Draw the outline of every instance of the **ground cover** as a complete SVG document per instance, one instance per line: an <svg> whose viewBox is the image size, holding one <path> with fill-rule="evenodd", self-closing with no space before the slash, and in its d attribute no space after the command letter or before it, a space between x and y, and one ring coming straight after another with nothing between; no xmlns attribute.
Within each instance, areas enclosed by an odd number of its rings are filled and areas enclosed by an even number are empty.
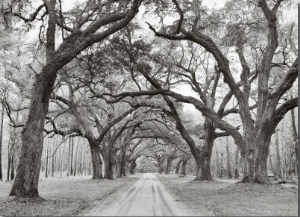
<svg viewBox="0 0 300 217"><path fill-rule="evenodd" d="M173 194L183 202L196 213L202 213L202 209L208 210L218 216L294 216L298 216L298 188L289 186L287 187L277 184L267 185L236 183L236 180L218 180L214 182L206 182L192 181L196 176L189 176L181 178L176 174L171 174L167 175L157 175L160 181L168 188L169 192Z"/></svg>
<svg viewBox="0 0 300 217"><path fill-rule="evenodd" d="M45 201L36 202L24 201L13 201L12 198L8 197L10 190L12 186L12 182L0 182L0 216L15 216L13 215L22 216L68 216L81 215L84 210L88 209L92 209L95 203L96 202L105 198L114 192L131 185L139 179L135 176L132 176L114 180L92 180L91 177L78 177L52 178L42 179L39 184L39 190L41 197L45 199Z"/></svg>

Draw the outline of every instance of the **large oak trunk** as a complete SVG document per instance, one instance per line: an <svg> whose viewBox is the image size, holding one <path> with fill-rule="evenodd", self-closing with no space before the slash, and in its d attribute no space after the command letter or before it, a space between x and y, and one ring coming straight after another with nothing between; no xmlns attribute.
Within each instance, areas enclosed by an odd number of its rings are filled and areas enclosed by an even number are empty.
<svg viewBox="0 0 300 217"><path fill-rule="evenodd" d="M175 174L178 174L179 172L180 166L183 160L181 158L177 163L175 167Z"/></svg>
<svg viewBox="0 0 300 217"><path fill-rule="evenodd" d="M48 161L49 157L48 152L48 146L46 152L47 152L46 156L45 165L45 178L48 178Z"/></svg>
<svg viewBox="0 0 300 217"><path fill-rule="evenodd" d="M104 177L106 179L112 180L114 179L113 172L113 166L114 162L112 152L111 154L111 150L108 150L104 156L103 155L104 161L104 166L105 170Z"/></svg>
<svg viewBox="0 0 300 217"><path fill-rule="evenodd" d="M117 158L116 161L117 166L116 175L117 178L122 178L120 177L126 176L126 158L124 149L122 148L120 151L119 155L115 158Z"/></svg>
<svg viewBox="0 0 300 217"><path fill-rule="evenodd" d="M226 145L227 161L227 173L228 179L231 179L232 177L231 168L231 164L230 160L231 162L229 147L228 141L228 137L226 137Z"/></svg>
<svg viewBox="0 0 300 217"><path fill-rule="evenodd" d="M117 170L116 168L116 172L115 174L116 178L123 178L121 177L126 176L126 163L122 162L123 161L118 161L116 164Z"/></svg>
<svg viewBox="0 0 300 217"><path fill-rule="evenodd" d="M234 176L237 180L238 179L240 175L239 172L239 152L238 147L235 152L235 165Z"/></svg>
<svg viewBox="0 0 300 217"><path fill-rule="evenodd" d="M298 132L296 126L295 116L294 109L292 109L291 112L291 121L293 136L294 141L294 145L295 159L293 167L294 167L294 175L298 175Z"/></svg>
<svg viewBox="0 0 300 217"><path fill-rule="evenodd" d="M275 141L276 147L276 161L275 166L276 174L276 178L278 178L282 179L281 161L280 153L279 148L279 140L278 129L276 132L276 137Z"/></svg>
<svg viewBox="0 0 300 217"><path fill-rule="evenodd" d="M2 140L3 136L3 131L4 115L4 107L2 103L1 102L2 107L1 112L0 130L0 180L1 182L3 178L2 173L2 148L3 138Z"/></svg>
<svg viewBox="0 0 300 217"><path fill-rule="evenodd" d="M200 180L210 181L214 180L212 179L210 166L211 154L210 155L207 153L202 154L204 155L199 156L197 160L196 159L197 172L195 180Z"/></svg>
<svg viewBox="0 0 300 217"><path fill-rule="evenodd" d="M182 162L181 167L180 174L184 176L186 176L186 165L188 161L188 159L184 159Z"/></svg>
<svg viewBox="0 0 300 217"><path fill-rule="evenodd" d="M130 174L134 174L135 173L135 169L137 165L136 163L136 159L135 159L131 161L130 160L129 167L129 172Z"/></svg>
<svg viewBox="0 0 300 217"><path fill-rule="evenodd" d="M51 166L51 176L54 177L55 173L55 165L56 157L54 148L54 144L52 144L51 160L52 165Z"/></svg>
<svg viewBox="0 0 300 217"><path fill-rule="evenodd" d="M163 165L160 165L158 169L158 173L161 174L163 173L164 167Z"/></svg>
<svg viewBox="0 0 300 217"><path fill-rule="evenodd" d="M126 176L126 162L122 161L121 166L121 174L123 177Z"/></svg>
<svg viewBox="0 0 300 217"><path fill-rule="evenodd" d="M164 166L163 163L164 159L160 156L159 155L158 162L158 173L161 174L162 174L164 170Z"/></svg>
<svg viewBox="0 0 300 217"><path fill-rule="evenodd" d="M116 176L117 178L121 178L122 176L122 171L121 173L122 169L122 162L118 159L116 162Z"/></svg>
<svg viewBox="0 0 300 217"><path fill-rule="evenodd" d="M46 64L43 69L43 70L37 77L32 89L31 96L29 115L21 136L22 141L22 145L20 158L16 176L10 195L20 197L39 197L38 190L38 184L43 144L43 134L45 119L48 111L50 95L52 91L58 70L59 70L65 65L79 54L83 50L89 46L104 39L110 35L123 28L133 19L140 5L141 1L135 1L132 6L131 10L127 14L124 19L117 17L109 16L96 20L103 26L112 22L122 20L118 25L112 25L112 28L108 28L101 34L92 35L94 32L98 30L97 25L88 26L84 32L77 31L68 36L60 46L55 51L55 32L57 20L57 14L55 10L56 2L55 0L44 1L47 7L47 11L49 15L48 20L46 43Z"/></svg>
<svg viewBox="0 0 300 217"><path fill-rule="evenodd" d="M89 141L91 153L92 163L92 179L103 179L102 166L103 163L100 154L100 149L99 145L98 145L94 143Z"/></svg>
<svg viewBox="0 0 300 217"><path fill-rule="evenodd" d="M39 175L41 164L41 159L43 147L43 137L45 118L48 112L49 105L49 101L57 75L58 70L70 61L77 54L76 52L72 53L67 52L57 59L51 58L47 54L47 63L40 74L38 74L32 88L29 112L28 118L21 134L21 138L22 144L19 162L14 183L9 196L39 198L38 187Z"/></svg>
<svg viewBox="0 0 300 217"><path fill-rule="evenodd" d="M10 176L11 162L11 158L9 154L8 159L7 163L8 163L7 167L6 180L9 181L10 180Z"/></svg>
<svg viewBox="0 0 300 217"><path fill-rule="evenodd" d="M22 145L20 158L18 167L17 168L17 174L11 191L9 196L24 197L28 197L35 198L39 197L38 188L39 175L40 171L41 163L41 159L43 147L43 133L44 127L45 117L48 111L49 100L56 77L56 75L52 77L44 78L41 74L37 79L33 87L32 92L29 114L28 119L22 133L21 140L22 138Z"/></svg>
<svg viewBox="0 0 300 217"><path fill-rule="evenodd" d="M211 171L210 164L211 160L212 150L214 143L214 138L215 140L214 133L215 129L213 125L212 121L206 118L205 124L206 136L204 148L203 146L200 151L199 149L197 154L196 159L197 172L195 180L201 180L212 181L213 179L211 175Z"/></svg>
<svg viewBox="0 0 300 217"><path fill-rule="evenodd" d="M248 151L244 159L244 178L240 181L243 182L249 182L263 184L269 184L270 182L267 173L267 161L269 153L269 148L271 140L271 137L274 131L274 128L270 125L266 125L269 127L264 127L264 130L260 130L257 134L255 139L249 141L249 147L255 147L254 151Z"/></svg>
<svg viewBox="0 0 300 217"><path fill-rule="evenodd" d="M267 161L269 153L269 148L271 140L272 133L272 129L271 127L268 129L262 130L257 137L256 143L255 162L255 182L258 183L262 184L266 184L270 183L267 173Z"/></svg>
<svg viewBox="0 0 300 217"><path fill-rule="evenodd" d="M14 164L15 166L15 161L14 154L12 154L11 159L11 170L10 179L13 180L15 176L15 169Z"/></svg>
<svg viewBox="0 0 300 217"><path fill-rule="evenodd" d="M166 168L165 173L165 174L169 174L171 170L172 163L173 159L172 157L168 157L167 160Z"/></svg>

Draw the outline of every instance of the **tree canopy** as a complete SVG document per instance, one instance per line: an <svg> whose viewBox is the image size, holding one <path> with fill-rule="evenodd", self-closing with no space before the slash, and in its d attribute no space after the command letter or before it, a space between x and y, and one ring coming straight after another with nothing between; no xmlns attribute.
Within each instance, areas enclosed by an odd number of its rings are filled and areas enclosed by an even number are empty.
<svg viewBox="0 0 300 217"><path fill-rule="evenodd" d="M17 171L10 196L39 198L38 185L45 137L50 138L59 135L74 143L74 138L81 138L89 144L94 179L112 179L125 176L127 164L133 174L138 162L151 163L151 167L142 166L144 171L157 166L159 173L170 173L173 162L177 162L174 168L178 172L181 163L184 176L186 162L192 157L196 162L196 180L213 180L211 169L212 153L218 138L232 137L243 162L243 181L247 181L268 184L268 158L272 137L285 119L290 123L294 149L298 150L296 116L294 109L298 106L298 50L297 19L286 15L291 11L296 11L297 1L269 0L230 0L218 7L212 7L200 0L125 1L109 0L78 1L68 5L66 1L46 0L38 1L3 1L1 6L0 41L1 54L0 69L0 99L13 128L22 130L16 141L19 145ZM298 164L298 155L293 150L295 161ZM226 143L228 151L228 138Z"/></svg>

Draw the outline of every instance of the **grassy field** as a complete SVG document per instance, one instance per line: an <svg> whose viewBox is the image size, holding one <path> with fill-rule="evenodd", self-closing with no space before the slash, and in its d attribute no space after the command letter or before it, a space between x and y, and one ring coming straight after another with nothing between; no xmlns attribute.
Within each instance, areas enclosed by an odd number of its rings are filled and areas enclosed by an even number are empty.
<svg viewBox="0 0 300 217"><path fill-rule="evenodd" d="M180 178L175 174L170 174L168 175L157 175L162 183L168 188L168 190L183 202L191 209L198 213L202 213L203 209L210 211L217 216L298 216L298 190L295 188L284 187L278 184L274 185L263 186L258 184L248 184L234 183L236 180L218 180L215 182L206 182L192 181L195 177L191 176Z"/></svg>
<svg viewBox="0 0 300 217"><path fill-rule="evenodd" d="M298 190L294 187L290 188L293 185L287 185L289 188L277 185L264 186L256 184L237 184L235 180L218 180L215 182L204 182L192 181L195 176L190 176L182 178L175 174L163 175L157 175L158 178L175 198L185 205L186 208L194 213L207 216L213 215L222 216L298 216ZM12 186L12 182L0 182L0 216L46 216L67 216L84 215L101 201L110 197L110 195L119 195L123 190L128 188L132 185L139 179L140 175L133 175L121 179L111 180L93 180L89 177L42 178L39 184L39 191L41 196L45 201L35 203L26 201L22 202L12 201L8 195Z"/></svg>
<svg viewBox="0 0 300 217"><path fill-rule="evenodd" d="M121 188L125 188L132 185L139 178L136 176L131 176L129 177L125 177L121 179L112 180L92 180L91 177L80 177L54 178L42 179L39 184L39 188L40 196L45 199L45 201L36 203L30 202L20 202L12 201L8 196L13 182L0 182L0 216L15 216L13 215L22 216L67 216L82 215L83 210L93 208L96 202L105 198Z"/></svg>

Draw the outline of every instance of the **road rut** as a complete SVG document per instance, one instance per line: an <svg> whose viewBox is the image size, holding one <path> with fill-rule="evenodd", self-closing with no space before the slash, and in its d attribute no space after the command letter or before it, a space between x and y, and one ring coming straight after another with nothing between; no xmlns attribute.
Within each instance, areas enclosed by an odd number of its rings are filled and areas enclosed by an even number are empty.
<svg viewBox="0 0 300 217"><path fill-rule="evenodd" d="M174 216L191 215L191 213L187 213L185 209L172 197L161 183L154 174L148 173L142 175L142 178L138 181L130 188L112 202L106 202L110 204L107 207L103 206L97 206L93 209L86 215L93 216Z"/></svg>

